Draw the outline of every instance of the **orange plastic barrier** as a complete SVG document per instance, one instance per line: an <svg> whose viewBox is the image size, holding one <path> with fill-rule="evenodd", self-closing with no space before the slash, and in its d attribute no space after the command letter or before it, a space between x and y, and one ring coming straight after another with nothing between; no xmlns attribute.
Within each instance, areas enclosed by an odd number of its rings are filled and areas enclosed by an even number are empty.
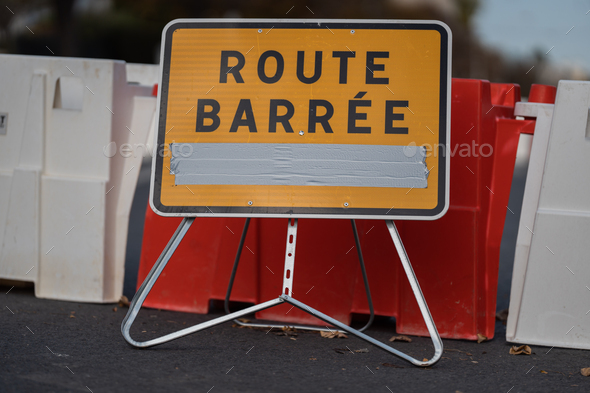
<svg viewBox="0 0 590 393"><path fill-rule="evenodd" d="M241 218L198 218L191 227L145 301L144 305L148 307L198 313L208 313L211 299L224 300L236 251L245 219ZM157 216L148 206L146 214L138 280L139 287L180 223L182 219ZM258 230L256 222L251 222L250 228L242 255L238 275L234 283L231 300L250 303L258 302L258 261L254 256L259 253L257 236Z"/></svg>
<svg viewBox="0 0 590 393"><path fill-rule="evenodd" d="M516 120L513 115L515 102L520 101L520 87L512 84L492 84L486 81L454 79L452 87L452 124L450 153L451 159L450 208L446 215L435 221L407 221L398 223L399 231L438 329L442 337L477 340L478 333L490 338L494 335L497 284L500 246L509 197L519 137L521 133L533 133L534 120ZM395 253L384 224L365 221L358 224L376 311L380 315L396 316L396 329L399 334L429 335L405 276L397 265L384 264L383 260ZM362 295L362 280L358 276L353 313L369 313ZM384 281L383 277L395 277L395 281ZM375 228L368 233L373 224Z"/></svg>
<svg viewBox="0 0 590 393"><path fill-rule="evenodd" d="M437 221L397 221L397 225L441 337L477 340L477 333L493 338L500 245L520 133L533 133L535 120L516 120L513 115L515 102L520 101L520 87L513 84L496 84L478 80L452 79L451 143L446 152L437 150L435 154L451 154L450 210ZM352 314L368 314L368 307L350 220L300 219L298 228L293 297L345 323L350 323ZM148 307L206 313L210 299L224 299L244 219L202 218L196 220L145 302ZM384 222L360 219L357 223L376 315L397 317L396 331L403 334L428 335L427 331ZM287 227L287 219L256 219L251 221L232 294L231 301L257 303L279 296L281 289ZM138 283L142 282L181 220L160 217L147 210ZM257 313L257 318L293 323L324 324L308 314L284 305ZM551 89L541 87L539 95L550 100Z"/></svg>

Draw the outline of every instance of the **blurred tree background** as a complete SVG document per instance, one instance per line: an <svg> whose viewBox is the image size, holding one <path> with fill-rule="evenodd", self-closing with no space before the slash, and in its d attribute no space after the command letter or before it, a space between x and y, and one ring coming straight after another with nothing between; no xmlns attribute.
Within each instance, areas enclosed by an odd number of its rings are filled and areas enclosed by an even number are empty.
<svg viewBox="0 0 590 393"><path fill-rule="evenodd" d="M554 84L565 76L550 70L542 53L516 59L508 59L499 52L483 46L479 41L472 26L474 15L478 12L479 0L251 0L247 1L231 0L145 0L141 1L125 0L6 0L4 9L0 10L0 52L20 54L65 56L118 59L136 63L157 63L162 29L170 21L177 18L307 18L340 19L431 19L444 21L453 31L453 66L452 73L454 77L485 79L495 82L511 82L521 84L523 96L527 96L532 82Z"/></svg>

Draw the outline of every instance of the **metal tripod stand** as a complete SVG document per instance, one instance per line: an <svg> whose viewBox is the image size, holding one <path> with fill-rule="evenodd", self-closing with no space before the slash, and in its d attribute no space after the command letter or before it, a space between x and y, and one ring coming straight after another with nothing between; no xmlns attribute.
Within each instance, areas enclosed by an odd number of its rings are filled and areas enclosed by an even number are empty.
<svg viewBox="0 0 590 393"><path fill-rule="evenodd" d="M393 221L385 221L409 281L433 342L435 353L431 359L424 361L416 359L367 335L361 331L348 326L314 309L292 297L292 291L297 231L297 219L289 219L286 245L282 292L277 298L177 331L157 338L142 342L134 340L130 335L130 329L142 305L150 291L181 241L194 221L194 217L190 217L183 220L158 259L131 302L129 310L122 323L121 329L123 336L128 343L139 348L145 348L164 343L184 336L193 333L284 303L288 303L341 330L364 340L376 346L417 366L429 366L437 362L442 355L443 345L405 250ZM235 278L236 264L231 276ZM365 287L368 293L368 285L365 280ZM228 289L228 294L231 290L231 284Z"/></svg>

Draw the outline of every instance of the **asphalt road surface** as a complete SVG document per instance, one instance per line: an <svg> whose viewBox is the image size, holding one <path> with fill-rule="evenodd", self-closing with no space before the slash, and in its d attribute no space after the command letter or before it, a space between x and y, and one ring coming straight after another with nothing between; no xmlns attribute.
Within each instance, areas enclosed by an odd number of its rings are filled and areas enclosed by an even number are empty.
<svg viewBox="0 0 590 393"><path fill-rule="evenodd" d="M505 325L497 320L495 339L480 344L461 340L444 340L445 351L440 362L429 368L418 368L357 338L335 339L322 338L319 333L270 331L234 327L228 323L153 348L140 350L129 346L121 336L120 326L127 310L116 305L83 304L34 298L33 288L1 287L3 304L0 314L0 392L151 392L166 391L215 393L220 392L338 392L423 392L429 390L437 392L533 392L590 391L590 377L581 376L581 368L590 367L590 357L588 351L533 346L531 355L509 355L511 344L505 342ZM508 308L512 262L526 166L520 165L516 170L509 207L515 212L507 215L501 254L498 293L498 310ZM135 291L149 181L149 166L143 165L130 219L124 294L131 298ZM209 315L202 315L143 309L131 331L133 337L142 341L213 318L221 313L220 309ZM412 342L394 342L393 346L418 358L430 358L434 352L429 338L412 337ZM395 319L386 318L377 320L367 333L384 342L395 334Z"/></svg>
<svg viewBox="0 0 590 393"><path fill-rule="evenodd" d="M5 295L8 288L2 288L4 306L0 312L1 341L0 392L7 392L265 392L425 392L533 392L590 391L590 377L581 376L580 368L590 366L588 351L554 348L532 347L532 355L509 355L510 345L503 339L505 327L498 321L496 339L481 343L445 339L443 358L433 367L418 368L363 341L353 337L337 339L322 338L319 333L270 331L234 327L228 323L150 349L135 349L126 343L120 334L120 324L127 310L113 305L82 304L34 298L32 290L15 288ZM144 340L210 319L217 315L200 315L143 309L131 331L133 338ZM428 338L412 337L412 342L393 342L395 347L419 358L432 356L432 344ZM381 319L369 331L369 335L386 342L394 333L394 322L390 319Z"/></svg>

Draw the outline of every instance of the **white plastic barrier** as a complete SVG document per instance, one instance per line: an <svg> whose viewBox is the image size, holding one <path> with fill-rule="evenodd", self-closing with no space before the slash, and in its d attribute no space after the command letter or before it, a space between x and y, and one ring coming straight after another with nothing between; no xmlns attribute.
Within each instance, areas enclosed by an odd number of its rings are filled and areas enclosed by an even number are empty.
<svg viewBox="0 0 590 393"><path fill-rule="evenodd" d="M508 342L586 349L590 349L590 134L589 112L590 102L590 82L561 81L558 86L555 105L528 103L517 103L514 114L521 116L537 117L537 123L533 140L516 248L507 331Z"/></svg>
<svg viewBox="0 0 590 393"><path fill-rule="evenodd" d="M142 85L153 86L159 83L160 73L160 69L159 65L127 63L127 75L128 81L141 84ZM156 143L156 130L157 126L156 117L156 111L154 111L150 129L148 133L146 145L146 151L150 151L150 154L144 156L144 162L147 162L151 163L152 154L153 156Z"/></svg>
<svg viewBox="0 0 590 393"><path fill-rule="evenodd" d="M142 158L141 154L120 154L122 144L145 144L156 106L156 98L151 96L153 87L127 83L125 63L120 61L85 59L0 55L0 123L0 157L0 278L34 282L36 295L40 297L75 301L104 302L118 301L122 293L128 218ZM117 144L113 156L108 150Z"/></svg>

